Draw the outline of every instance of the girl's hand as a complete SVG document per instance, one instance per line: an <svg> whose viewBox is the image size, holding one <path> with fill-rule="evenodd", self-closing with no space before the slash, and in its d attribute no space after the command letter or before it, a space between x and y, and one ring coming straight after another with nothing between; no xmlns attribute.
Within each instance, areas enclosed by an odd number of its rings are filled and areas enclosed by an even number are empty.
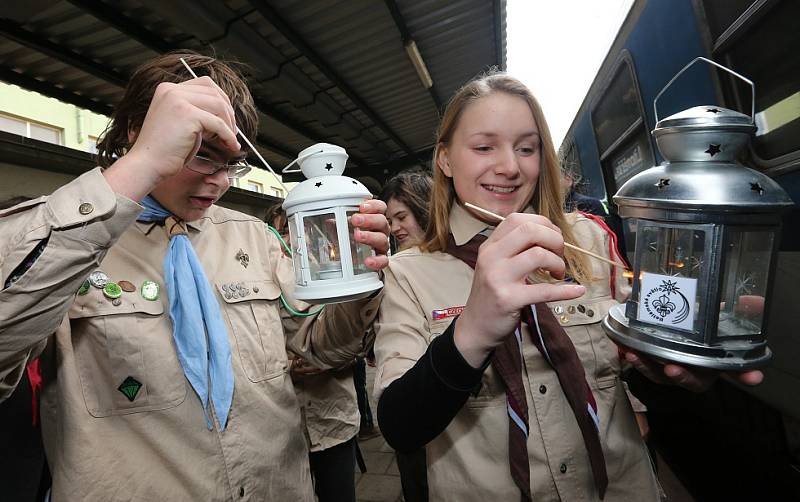
<svg viewBox="0 0 800 502"><path fill-rule="evenodd" d="M375 251L376 255L365 259L365 265L369 268L376 271L383 269L388 265L389 236L390 228L385 216L386 204L382 201L375 199L370 199L363 202L359 208L359 212L351 216L351 222L356 229L354 235L356 241L368 245Z"/></svg>
<svg viewBox="0 0 800 502"><path fill-rule="evenodd" d="M756 370L741 372L723 372L711 369L680 365L671 363L663 363L632 351L625 351L625 358L635 369L656 383L681 386L694 392L702 392L708 390L719 377L724 374L745 385L752 386L760 384L763 380L763 372Z"/></svg>
<svg viewBox="0 0 800 502"><path fill-rule="evenodd" d="M551 284L545 283L531 284L528 280L528 275L540 270L547 272L556 279L564 279L565 265L563 258L564 241L559 228L546 218L538 215L514 213L501 222L491 236L480 248L471 290L465 309L457 321L454 334L455 343L460 352L473 367L479 367L493 349L518 325L521 308L537 303L573 299L585 294L584 286L561 283Z"/></svg>

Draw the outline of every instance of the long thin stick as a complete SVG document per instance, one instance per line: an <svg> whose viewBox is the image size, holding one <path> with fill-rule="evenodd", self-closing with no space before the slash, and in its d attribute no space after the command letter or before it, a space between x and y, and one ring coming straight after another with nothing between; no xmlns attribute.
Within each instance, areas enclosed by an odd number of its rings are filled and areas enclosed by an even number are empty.
<svg viewBox="0 0 800 502"><path fill-rule="evenodd" d="M289 190L287 188L282 182L281 178L279 177L246 136L241 131L237 125L236 127L236 131L238 134L245 142L255 154L258 158L275 177L280 184L284 191L288 194ZM180 60L193 78L197 78L197 76L190 66L186 62L184 58L180 58Z"/></svg>
<svg viewBox="0 0 800 502"><path fill-rule="evenodd" d="M604 257L569 243L565 242L564 245L569 248L585 254L597 259L615 266L619 266L627 270L629 269L624 265L608 259ZM491 217L499 221L503 221L506 219L499 215L469 203L464 202L464 205L474 210Z"/></svg>

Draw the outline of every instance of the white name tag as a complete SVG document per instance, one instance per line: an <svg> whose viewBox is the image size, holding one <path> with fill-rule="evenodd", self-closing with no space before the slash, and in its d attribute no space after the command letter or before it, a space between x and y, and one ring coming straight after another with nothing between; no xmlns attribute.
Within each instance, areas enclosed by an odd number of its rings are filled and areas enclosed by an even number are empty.
<svg viewBox="0 0 800 502"><path fill-rule="evenodd" d="M695 314L696 292L697 279L654 274L646 272L642 274L638 315L639 321L685 330L692 331Z"/></svg>

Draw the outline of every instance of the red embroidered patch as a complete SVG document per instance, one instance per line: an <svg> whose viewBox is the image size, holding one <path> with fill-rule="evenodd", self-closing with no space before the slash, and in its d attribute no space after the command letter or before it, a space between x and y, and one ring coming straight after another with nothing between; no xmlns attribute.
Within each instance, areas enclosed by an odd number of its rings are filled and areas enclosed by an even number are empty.
<svg viewBox="0 0 800 502"><path fill-rule="evenodd" d="M450 307L442 309L436 309L432 311L432 319L437 320L456 316L462 313L464 309L464 306L459 306L457 307Z"/></svg>

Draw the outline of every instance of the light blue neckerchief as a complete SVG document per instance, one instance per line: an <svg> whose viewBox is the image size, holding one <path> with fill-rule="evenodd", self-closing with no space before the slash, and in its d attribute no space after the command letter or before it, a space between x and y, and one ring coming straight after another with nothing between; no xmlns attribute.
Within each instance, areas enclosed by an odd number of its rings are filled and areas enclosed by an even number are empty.
<svg viewBox="0 0 800 502"><path fill-rule="evenodd" d="M208 411L209 379L211 386L211 400L222 430L225 429L233 395L234 381L229 340L226 327L221 316L220 308L207 277L187 235L180 234L172 237L164 262L164 273L173 328L173 335L179 359L186 377L199 397L203 406L208 427L213 428ZM140 203L146 208L139 216L138 221L148 222L161 221L172 215L153 198L147 195Z"/></svg>

